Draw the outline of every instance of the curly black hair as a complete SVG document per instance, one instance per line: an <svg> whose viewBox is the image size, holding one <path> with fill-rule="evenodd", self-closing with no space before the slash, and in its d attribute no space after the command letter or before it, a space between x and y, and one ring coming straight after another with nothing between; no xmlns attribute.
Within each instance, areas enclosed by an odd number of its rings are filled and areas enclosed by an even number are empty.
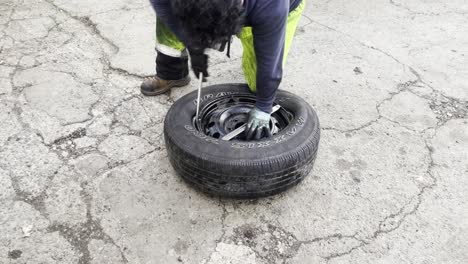
<svg viewBox="0 0 468 264"><path fill-rule="evenodd" d="M242 27L243 7L240 0L171 0L171 6L174 14L180 21L185 33L190 40L191 45L203 48L212 47L226 41L233 35L238 33Z"/></svg>

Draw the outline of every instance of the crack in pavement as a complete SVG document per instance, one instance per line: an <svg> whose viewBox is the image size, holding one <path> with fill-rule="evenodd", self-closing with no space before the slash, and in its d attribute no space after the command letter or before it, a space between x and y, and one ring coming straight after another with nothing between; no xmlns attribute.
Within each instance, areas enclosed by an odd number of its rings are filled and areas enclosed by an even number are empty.
<svg viewBox="0 0 468 264"><path fill-rule="evenodd" d="M215 251L216 253L216 249L219 243L223 242L224 237L225 238L227 230L226 223L225 224L226 219L229 214L229 212L227 211L225 202L220 198L218 202L223 212L221 218L221 232L222 232L220 237L214 241L214 247L209 254L209 255L206 261L211 258L211 256Z"/></svg>
<svg viewBox="0 0 468 264"><path fill-rule="evenodd" d="M468 115L468 102L452 97L446 95L439 91L422 79L421 75L412 67L402 62L397 58L385 51L376 47L369 45L350 35L329 26L316 21L308 17L307 17L311 22L327 29L345 36L365 47L379 52L392 59L399 64L409 69L416 79L404 82L397 85L398 90L395 92L389 92L390 96L384 99L376 104L376 109L378 116L377 118L366 123L356 128L346 129L339 129L331 127L323 127L322 130L331 130L346 133L358 131L368 127L383 118L380 112L380 108L385 102L390 101L397 95L404 91L407 91L421 98L433 102L437 100L433 97L417 93L411 88L419 84L423 84L430 88L435 95L444 99L462 106L460 112L464 113L447 117L443 122L438 124L438 126L442 125L454 118L464 117ZM393 122L403 127L404 127L395 120L390 120ZM412 130L411 128L405 127Z"/></svg>
<svg viewBox="0 0 468 264"><path fill-rule="evenodd" d="M100 30L98 29L98 25L88 16L77 16L55 4L53 0L44 0L48 3L54 7L58 11L65 14L69 17L79 22L87 28L89 29L102 40L106 43L111 46L114 54L117 54L121 49L110 39L104 36ZM144 78L148 76L144 76L126 71L126 70L114 67L110 64L110 60L109 55L105 52L103 52L103 56L101 59L101 63L106 66L107 70L117 74L121 74L138 78Z"/></svg>
<svg viewBox="0 0 468 264"><path fill-rule="evenodd" d="M145 4L145 5L137 7L131 7L133 8L126 7L111 9L99 12L91 13L90 16L93 16L102 14L106 14L111 12L120 11L127 11L140 10L148 8L152 8L152 6L148 4Z"/></svg>
<svg viewBox="0 0 468 264"><path fill-rule="evenodd" d="M434 16L439 16L445 14L452 14L463 15L463 16L467 14L467 12L453 11L449 11L441 13L429 12L422 12L416 11L412 9L401 3L397 3L393 0L389 0L389 3L394 6L401 9L405 10L411 14L411 15L415 15Z"/></svg>
<svg viewBox="0 0 468 264"><path fill-rule="evenodd" d="M111 244L118 248L124 263L129 263L123 251L110 236L106 234L97 220L93 219L90 210L90 203L91 195L84 191L87 184L85 181L82 186L83 188L81 195L86 203L87 209L86 215L87 219L85 223L77 226L71 226L63 224L53 223L47 228L48 232L53 232L58 231L60 235L68 241L80 255L79 264L86 264L90 263L90 253L88 247L89 242L93 239L102 240ZM66 164L67 160L60 155L59 150L55 149L54 145L60 144L66 141L73 139L80 138L86 135L86 128L79 128L68 135L59 138L50 144L45 144L45 140L39 131L31 128L29 124L24 121L21 116L22 110L17 100L14 100L12 110L21 126L23 127L22 131L31 131L39 137L43 146L53 153L55 153L62 163L62 167ZM30 205L46 219L50 220L45 208L45 200L47 197L46 191L48 184L38 196L21 190L17 179L13 175L9 174L12 185L15 192L17 201L22 201ZM157 150L152 150L135 159L136 160L143 158ZM48 179L49 185L54 178L56 173L49 176ZM118 165L119 166L124 165L133 161L126 162ZM109 170L113 168L111 164ZM14 137L15 135L10 136Z"/></svg>
<svg viewBox="0 0 468 264"><path fill-rule="evenodd" d="M424 81L419 73L411 66L404 63L394 56L387 52L377 47L367 44L356 38L350 35L339 30L317 21L309 18L312 22L313 23L332 31L345 36L365 47L379 52L392 59L396 62L404 67L408 68L411 72L417 78L417 82L415 83L419 82L424 84L428 87L436 94L438 94L446 98L460 102L462 101L458 99L453 97L451 97L446 95L437 90L431 85ZM415 94L419 97L421 95Z"/></svg>
<svg viewBox="0 0 468 264"><path fill-rule="evenodd" d="M429 154L429 162L426 170L426 174L432 179L431 183L423 186L419 191L417 195L395 213L389 215L379 222L378 228L372 235L360 240L360 244L344 252L338 253L333 254L324 258L328 262L333 259L341 257L350 254L356 250L364 247L371 244L375 239L382 235L387 234L394 231L398 229L408 216L415 214L423 201L424 194L437 186L437 179L433 173L432 170L435 165L433 158L433 149L428 142L432 137L425 139L425 144Z"/></svg>
<svg viewBox="0 0 468 264"><path fill-rule="evenodd" d="M46 2L56 9L57 12L62 13L71 18L77 21L81 22L82 25L89 29L95 34L102 40L111 46L114 50L114 52L118 52L120 48L116 45L109 39L102 35L102 34L95 23L87 16L82 17L73 15L68 11L62 8L55 4L53 0L45 0L45 2Z"/></svg>
<svg viewBox="0 0 468 264"><path fill-rule="evenodd" d="M77 226L71 227L66 225L60 224L53 224L48 227L48 232L57 232L69 242L80 254L78 264L89 264L91 261L91 257L89 248L89 244L92 239L101 240L115 246L119 250L121 258L124 263L129 263L122 249L115 242L110 236L106 234L101 225L99 221L93 219L90 212L90 207L89 194L82 194L83 197L87 197L89 198L85 200L87 208L87 221L84 223Z"/></svg>
<svg viewBox="0 0 468 264"><path fill-rule="evenodd" d="M378 115L378 117L358 127L349 129L339 129L331 127L324 127L321 129L326 131L329 130L340 132L343 133L348 133L358 131L368 127L377 122L381 119L385 118L384 117L381 113L380 107L386 102L390 101L397 95L405 91L408 91L410 86L411 86L417 83L417 80L411 80L406 82L398 84L397 87L397 91L395 92L389 92L390 96L377 103L375 107ZM401 126L398 122L394 121L391 121L396 123Z"/></svg>
<svg viewBox="0 0 468 264"><path fill-rule="evenodd" d="M99 222L92 217L91 212L91 202L92 196L88 193L87 188L88 182L84 181L81 185L82 190L80 194L81 198L86 202L86 221L85 223L72 226L66 224L62 224L51 221L45 206L45 199L48 197L46 191L58 172L56 170L55 173L47 177L47 181L48 183L38 195L32 195L31 193L21 190L18 180L10 173L8 174L10 178L15 195L16 195L15 200L24 202L30 205L46 219L52 223L47 228L47 232L57 232L68 241L80 255L78 264L86 264L90 263L91 258L89 249L88 248L89 242L93 239L102 240L113 245L119 250L122 259L124 263L128 263L124 253L111 237L105 233ZM69 168L62 162L63 163L59 166L63 168ZM46 145L42 142L45 147ZM148 155L149 153L144 154Z"/></svg>
<svg viewBox="0 0 468 264"><path fill-rule="evenodd" d="M397 3L393 0L389 0L389 3L394 6L398 8L400 8L405 10L409 12L410 14L415 15L424 15L439 16L440 14L435 13L431 12L429 13L419 12L415 11L400 3Z"/></svg>

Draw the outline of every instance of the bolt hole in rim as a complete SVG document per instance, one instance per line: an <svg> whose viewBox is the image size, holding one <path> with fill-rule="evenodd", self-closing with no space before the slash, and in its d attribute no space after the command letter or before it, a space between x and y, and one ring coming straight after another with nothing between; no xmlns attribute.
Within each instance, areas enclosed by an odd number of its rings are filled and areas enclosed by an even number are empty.
<svg viewBox="0 0 468 264"><path fill-rule="evenodd" d="M204 105L200 111L199 118L197 121L195 114L193 117L193 125L198 131L208 136L219 139L245 124L247 122L248 114L255 105L255 96L246 94L235 94L217 98ZM274 135L285 129L291 122L294 118L294 115L282 107L279 110L272 114L270 124L272 135ZM233 139L234 140L246 141L245 137L245 133L242 133Z"/></svg>

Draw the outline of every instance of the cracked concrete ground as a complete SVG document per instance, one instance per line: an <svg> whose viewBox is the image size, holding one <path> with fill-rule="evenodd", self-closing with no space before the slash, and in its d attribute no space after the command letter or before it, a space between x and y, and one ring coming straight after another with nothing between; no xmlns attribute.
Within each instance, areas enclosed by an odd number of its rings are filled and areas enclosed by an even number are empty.
<svg viewBox="0 0 468 264"><path fill-rule="evenodd" d="M0 263L202 263L206 264L225 263L466 263L468 255L468 64L468 3L464 0L443 1L403 0L309 1L290 54L282 88L302 95L318 112L323 127L321 146L314 171L296 188L281 195L256 201L232 201L209 197L192 190L177 177L168 162L162 136L162 120L173 101L195 88L195 84L155 98L141 97L138 86L143 77L154 72L154 13L146 0L82 1L52 0L1 0L0 8ZM241 47L236 39L231 60L218 53L211 53L211 83L241 82Z"/></svg>

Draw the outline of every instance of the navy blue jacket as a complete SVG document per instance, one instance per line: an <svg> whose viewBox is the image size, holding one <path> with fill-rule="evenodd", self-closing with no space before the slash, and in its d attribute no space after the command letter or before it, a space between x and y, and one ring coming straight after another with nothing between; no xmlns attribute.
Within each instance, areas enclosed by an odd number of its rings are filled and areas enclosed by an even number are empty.
<svg viewBox="0 0 468 264"><path fill-rule="evenodd" d="M276 96L276 92L281 81L283 72L282 66L284 49L287 19L289 12L293 10L300 4L301 0L244 0L245 13L246 17L245 26L251 26L254 38L254 45L257 62L257 99L256 106L263 111L267 112L271 112L273 102ZM175 34L180 40L188 46L190 41L186 39L177 19L174 17L171 9L170 0L150 0L158 16Z"/></svg>

